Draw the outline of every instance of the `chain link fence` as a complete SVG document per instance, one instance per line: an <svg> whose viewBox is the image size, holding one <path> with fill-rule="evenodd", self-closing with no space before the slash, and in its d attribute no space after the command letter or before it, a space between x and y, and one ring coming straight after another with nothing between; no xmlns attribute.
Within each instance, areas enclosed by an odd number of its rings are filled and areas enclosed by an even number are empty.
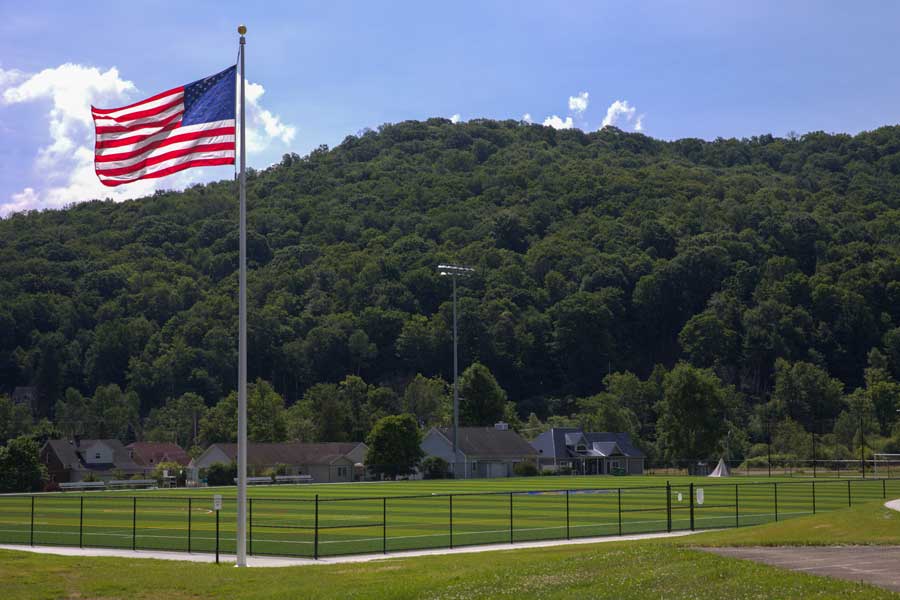
<svg viewBox="0 0 900 600"><path fill-rule="evenodd" d="M653 486L340 498L252 498L249 502L248 551L252 554L317 558L329 556L549 540L748 526L847 507L862 502L900 497L900 478L870 479L829 480L679 483ZM221 510L215 511L212 497L138 496L112 496L92 493L76 496L52 495L0 495L0 542L8 544L46 545L195 552L235 552L235 499L223 498Z"/></svg>

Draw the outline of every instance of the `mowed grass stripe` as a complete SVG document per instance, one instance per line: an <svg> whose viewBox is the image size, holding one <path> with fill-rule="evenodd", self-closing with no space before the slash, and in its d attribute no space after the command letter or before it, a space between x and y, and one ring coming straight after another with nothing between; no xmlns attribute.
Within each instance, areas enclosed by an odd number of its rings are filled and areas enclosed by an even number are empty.
<svg viewBox="0 0 900 600"><path fill-rule="evenodd" d="M315 493L320 493L318 550L321 556L450 546L450 493L453 492L453 546L523 541L652 532L690 529L690 483L704 490L704 504L694 504L694 528L715 528L775 521L775 481L737 478L725 482L694 478L670 478L671 488L658 478L573 477L569 478L526 478L502 480L420 482L251 488L253 553L312 556L315 539ZM191 551L212 551L215 547L215 519L210 494L221 492L226 498L220 516L220 551L233 553L235 522L233 488L109 493L35 495L34 543L131 548L132 540L141 549L188 550L189 518ZM31 496L0 496L0 541L11 543L30 542ZM778 519L813 514L813 481L778 480ZM816 480L815 485L815 511L820 512L847 507L847 480ZM851 481L853 503L900 495L900 481ZM512 495L513 530L510 534L510 491ZM739 514L735 516L735 488L737 483ZM137 519L133 520L134 496L137 500ZM80 528L82 501L84 506L83 522ZM570 486L570 493L557 491Z"/></svg>

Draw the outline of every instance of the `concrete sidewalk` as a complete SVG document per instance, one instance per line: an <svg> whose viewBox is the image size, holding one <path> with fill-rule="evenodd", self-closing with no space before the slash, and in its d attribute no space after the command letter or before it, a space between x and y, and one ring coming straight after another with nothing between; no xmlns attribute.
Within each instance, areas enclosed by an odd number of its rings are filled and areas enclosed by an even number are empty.
<svg viewBox="0 0 900 600"><path fill-rule="evenodd" d="M449 549L449 548L394 552L386 554L371 554L327 557L316 560L307 558L262 556L248 556L248 567L278 567L358 563L392 559L439 555L479 553L497 551L575 545L680 537L696 533L689 531L678 532L604 537L582 538L574 540L554 540L508 544L496 544ZM0 549L31 552L64 556L90 556L151 559L211 563L215 562L215 555L207 553L193 553L146 550L129 550L51 546L4 545L0 545ZM220 554L220 563L233 564L237 558L232 554Z"/></svg>

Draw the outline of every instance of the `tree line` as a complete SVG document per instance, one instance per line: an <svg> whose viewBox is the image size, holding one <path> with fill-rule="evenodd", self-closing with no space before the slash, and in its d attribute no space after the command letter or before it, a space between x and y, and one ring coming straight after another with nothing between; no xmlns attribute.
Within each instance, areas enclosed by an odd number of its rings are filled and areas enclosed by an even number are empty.
<svg viewBox="0 0 900 600"><path fill-rule="evenodd" d="M279 164L248 175L249 366L254 402L269 418L257 426L256 438L362 439L381 416L410 411L422 425L444 422L451 374L451 283L436 273L436 264L455 261L476 268L472 277L460 281L460 362L485 369L503 396L476 420L507 419L527 434L556 422L631 431L655 457L727 452L747 457L774 438L796 449L815 432L836 455L854 454L864 434L876 449L896 447L900 368L900 127L885 127L853 136L815 132L801 136L663 141L610 128L590 133L509 121L434 119L386 125L302 157L287 154ZM208 441L226 437L236 381L237 210L233 182L218 182L122 203L98 200L55 211L14 215L0 221L0 394L31 384L40 392L35 417L15 432L52 427L100 435ZM681 439L677 425L694 417L697 434ZM688 397L702 398L706 411L694 416ZM413 411L408 396L430 398Z"/></svg>

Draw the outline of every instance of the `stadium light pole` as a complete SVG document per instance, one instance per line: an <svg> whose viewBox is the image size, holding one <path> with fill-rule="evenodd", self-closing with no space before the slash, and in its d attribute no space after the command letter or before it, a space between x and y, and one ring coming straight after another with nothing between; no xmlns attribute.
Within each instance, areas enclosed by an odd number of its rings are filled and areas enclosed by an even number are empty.
<svg viewBox="0 0 900 600"><path fill-rule="evenodd" d="M457 348L458 344L457 323L457 278L471 275L475 271L472 268L460 265L438 264L438 272L440 276L451 276L453 283L453 431L452 440L454 465L453 466L455 478L458 461L458 439L459 417L458 374L458 355Z"/></svg>

